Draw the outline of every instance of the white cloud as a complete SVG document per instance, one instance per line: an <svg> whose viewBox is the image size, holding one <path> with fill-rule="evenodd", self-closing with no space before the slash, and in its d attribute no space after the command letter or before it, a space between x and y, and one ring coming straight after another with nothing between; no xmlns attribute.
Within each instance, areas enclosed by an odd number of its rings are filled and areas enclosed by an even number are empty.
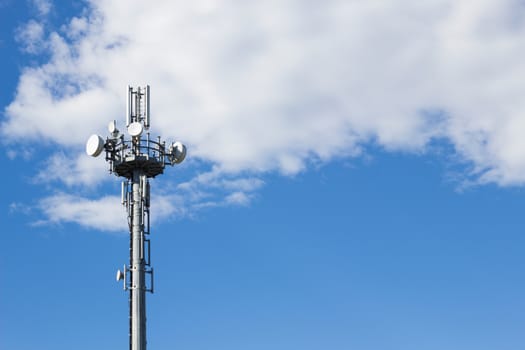
<svg viewBox="0 0 525 350"><path fill-rule="evenodd" d="M244 176L233 176L216 168L208 172L198 175L189 182L182 183L177 186L180 189L188 191L197 190L205 187L217 189L222 189L226 190L251 192L259 189L265 184L262 180L256 177Z"/></svg>
<svg viewBox="0 0 525 350"><path fill-rule="evenodd" d="M43 24L40 23L33 20L31 20L16 30L16 39L21 45L22 50L28 53L33 54L37 54L42 52L45 48L44 35L45 33Z"/></svg>
<svg viewBox="0 0 525 350"><path fill-rule="evenodd" d="M245 174L229 174L216 169L196 175L188 181L180 183L172 180L177 177L175 168L160 178L152 180L152 219L157 220L188 218L197 218L201 211L206 209L230 206L247 206L257 197L256 193L264 186L264 182L259 178Z"/></svg>
<svg viewBox="0 0 525 350"><path fill-rule="evenodd" d="M48 0L32 0L32 3L34 7L37 11L40 16L46 16L50 11L53 6L52 2Z"/></svg>
<svg viewBox="0 0 525 350"><path fill-rule="evenodd" d="M46 183L56 181L60 181L69 187L78 186L93 186L105 180L109 180L107 164L102 160L89 157L83 152L72 157L67 156L63 153L59 152L46 159L40 167L41 169L35 177L35 181L41 183Z"/></svg>
<svg viewBox="0 0 525 350"><path fill-rule="evenodd" d="M11 202L9 206L9 214L21 213L25 215L30 215L33 210L34 209L30 206L26 204L17 202Z"/></svg>
<svg viewBox="0 0 525 350"><path fill-rule="evenodd" d="M101 198L93 199L67 193L58 193L41 199L36 207L45 215L46 219L38 221L34 225L44 225L57 224L66 222L75 223L88 228L112 232L128 232L128 225L126 219L126 208L121 205L121 196L105 196ZM196 210L202 208L202 203L193 203L189 200L177 194L164 195L153 193L154 200L151 204L151 224L164 220L176 219L193 215ZM33 208L21 203L12 203L9 209L11 213L20 212L28 215ZM245 205L240 194L231 199L233 205Z"/></svg>
<svg viewBox="0 0 525 350"><path fill-rule="evenodd" d="M93 200L64 193L61 193L44 198L40 201L39 207L48 219L37 224L51 224L65 222L76 223L86 227L106 231L120 231L127 232L127 226L125 210L120 203L120 197L114 196L107 196Z"/></svg>
<svg viewBox="0 0 525 350"><path fill-rule="evenodd" d="M11 160L13 160L19 158L26 160L26 161L31 159L32 158L34 154L33 155L34 150L29 147L31 146L25 145L18 145L17 149L9 149L11 148L6 149L6 156Z"/></svg>
<svg viewBox="0 0 525 350"><path fill-rule="evenodd" d="M124 115L124 85L148 82L152 87L153 129L167 138L180 138L189 144L190 156L211 163L220 174L256 174L272 171L295 175L313 163L326 162L338 157L357 156L371 141L390 151L423 152L432 139L445 139L454 146L458 155L472 166L467 175L482 183L493 182L502 185L519 185L525 182L525 61L525 5L519 0L340 1L306 2L290 0L256 2L156 1L154 7L142 1L92 0L90 10L75 18L59 33L52 33L44 39L53 54L48 63L23 71L16 96L6 110L7 119L2 125L3 134L14 141L18 138L49 140L64 146L81 145L92 132L105 133L104 128L108 121ZM224 198L238 191L233 188ZM242 191L249 199L251 191Z"/></svg>
<svg viewBox="0 0 525 350"><path fill-rule="evenodd" d="M243 206L248 205L250 202L250 197L243 192L234 192L226 197L225 202L228 204L233 204Z"/></svg>

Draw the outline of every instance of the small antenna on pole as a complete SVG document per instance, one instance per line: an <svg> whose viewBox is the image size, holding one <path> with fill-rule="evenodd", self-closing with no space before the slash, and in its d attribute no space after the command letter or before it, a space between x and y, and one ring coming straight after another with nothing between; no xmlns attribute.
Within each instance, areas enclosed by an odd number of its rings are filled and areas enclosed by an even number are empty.
<svg viewBox="0 0 525 350"><path fill-rule="evenodd" d="M150 86L146 84L144 95L145 93L144 104L145 102L144 111L144 126L146 130L149 129L150 125Z"/></svg>
<svg viewBox="0 0 525 350"><path fill-rule="evenodd" d="M127 180L121 182L121 203L122 205L126 205L127 203Z"/></svg>
<svg viewBox="0 0 525 350"><path fill-rule="evenodd" d="M133 91L132 87L128 85L127 87L127 91L126 95L127 97L126 110L126 126L127 128L132 121L132 109L133 111L132 103Z"/></svg>
<svg viewBox="0 0 525 350"><path fill-rule="evenodd" d="M166 166L181 163L186 155L186 148L181 142L173 142L167 150L165 141L158 137L157 141L150 140L148 131L146 140L142 139L143 131L150 128L150 88L147 84L144 88L139 87L135 89L128 85L126 92L126 126L130 139L120 134L115 121L109 122L108 129L110 136L105 139L98 135L92 135L88 140L86 146L86 152L89 156L98 157L104 150L106 155L105 159L109 162L109 170L117 176L124 178L121 185L121 203L127 208L130 231L130 256L129 265L124 267L122 271L118 270L116 277L117 281L122 280L124 289L130 293L129 303L130 317L129 333L130 339L130 350L146 350L146 292L153 293L154 281L153 269L150 263L150 227L149 223L150 213L150 188L149 179L163 173ZM147 286L146 275L149 275L149 287Z"/></svg>

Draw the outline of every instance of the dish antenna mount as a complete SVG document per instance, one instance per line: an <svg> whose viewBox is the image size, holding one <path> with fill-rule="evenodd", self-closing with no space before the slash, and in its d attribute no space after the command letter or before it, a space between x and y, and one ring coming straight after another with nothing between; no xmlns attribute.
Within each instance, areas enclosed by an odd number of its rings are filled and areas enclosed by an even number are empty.
<svg viewBox="0 0 525 350"><path fill-rule="evenodd" d="M150 253L150 188L149 179L163 173L166 165L180 164L186 157L186 148L181 142L173 142L166 148L166 141L161 141L160 135L156 140L150 139L150 86L134 88L127 86L126 125L129 139L118 130L116 121L111 121L108 126L109 136L104 140L100 135L92 135L88 140L86 146L86 152L89 156L97 157L105 151L105 158L109 165L110 172L123 179L122 184L121 203L126 207L130 234L130 252L129 265L124 265L123 270L117 270L116 281L123 281L123 289L129 292L129 336L130 350L146 350L146 292L154 292L154 271L151 266Z"/></svg>

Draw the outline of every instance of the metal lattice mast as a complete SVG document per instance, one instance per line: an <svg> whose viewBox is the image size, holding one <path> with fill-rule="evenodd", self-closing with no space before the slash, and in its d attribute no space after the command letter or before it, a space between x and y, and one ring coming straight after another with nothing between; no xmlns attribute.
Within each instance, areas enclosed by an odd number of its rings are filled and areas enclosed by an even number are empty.
<svg viewBox="0 0 525 350"><path fill-rule="evenodd" d="M86 151L89 156L97 157L105 150L106 159L109 163L110 172L125 179L122 183L122 203L127 209L130 238L130 252L129 265L124 265L123 271L117 270L117 281L122 280L124 289L129 291L129 338L130 350L146 350L146 292L153 293L154 287L150 255L150 190L149 179L163 173L165 166L177 164L184 160L186 153L186 147L179 142L174 142L166 149L166 142L159 137L155 140L150 140L150 90L149 86L133 88L128 86L127 90L126 123L129 139L119 132L114 121L110 122L108 128L110 135L104 140L100 135L92 135L87 142ZM146 282L146 275L149 275L149 286Z"/></svg>

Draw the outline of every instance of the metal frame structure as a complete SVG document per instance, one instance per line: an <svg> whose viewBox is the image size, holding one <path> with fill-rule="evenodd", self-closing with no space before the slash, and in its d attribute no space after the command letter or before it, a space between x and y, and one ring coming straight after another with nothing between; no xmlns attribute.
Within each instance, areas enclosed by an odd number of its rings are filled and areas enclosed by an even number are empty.
<svg viewBox="0 0 525 350"><path fill-rule="evenodd" d="M87 154L95 157L105 151L105 159L109 164L109 171L119 177L123 177L121 199L122 204L127 208L127 213L130 236L130 250L129 265L124 265L123 270L117 270L117 281L123 280L123 289L129 292L129 350L146 350L146 292L154 293L154 271L151 265L150 226L150 188L149 179L163 173L166 166L180 163L184 160L186 153L186 147L179 142L172 143L168 148L166 142L161 140L160 135L156 140L151 140L149 131L150 123L150 86L134 88L127 86L126 122L129 139L118 131L115 120L109 124L108 129L111 135L104 140L99 135L92 135L88 141L86 148ZM149 284L145 279L149 275ZM146 134L144 139L144 130Z"/></svg>

